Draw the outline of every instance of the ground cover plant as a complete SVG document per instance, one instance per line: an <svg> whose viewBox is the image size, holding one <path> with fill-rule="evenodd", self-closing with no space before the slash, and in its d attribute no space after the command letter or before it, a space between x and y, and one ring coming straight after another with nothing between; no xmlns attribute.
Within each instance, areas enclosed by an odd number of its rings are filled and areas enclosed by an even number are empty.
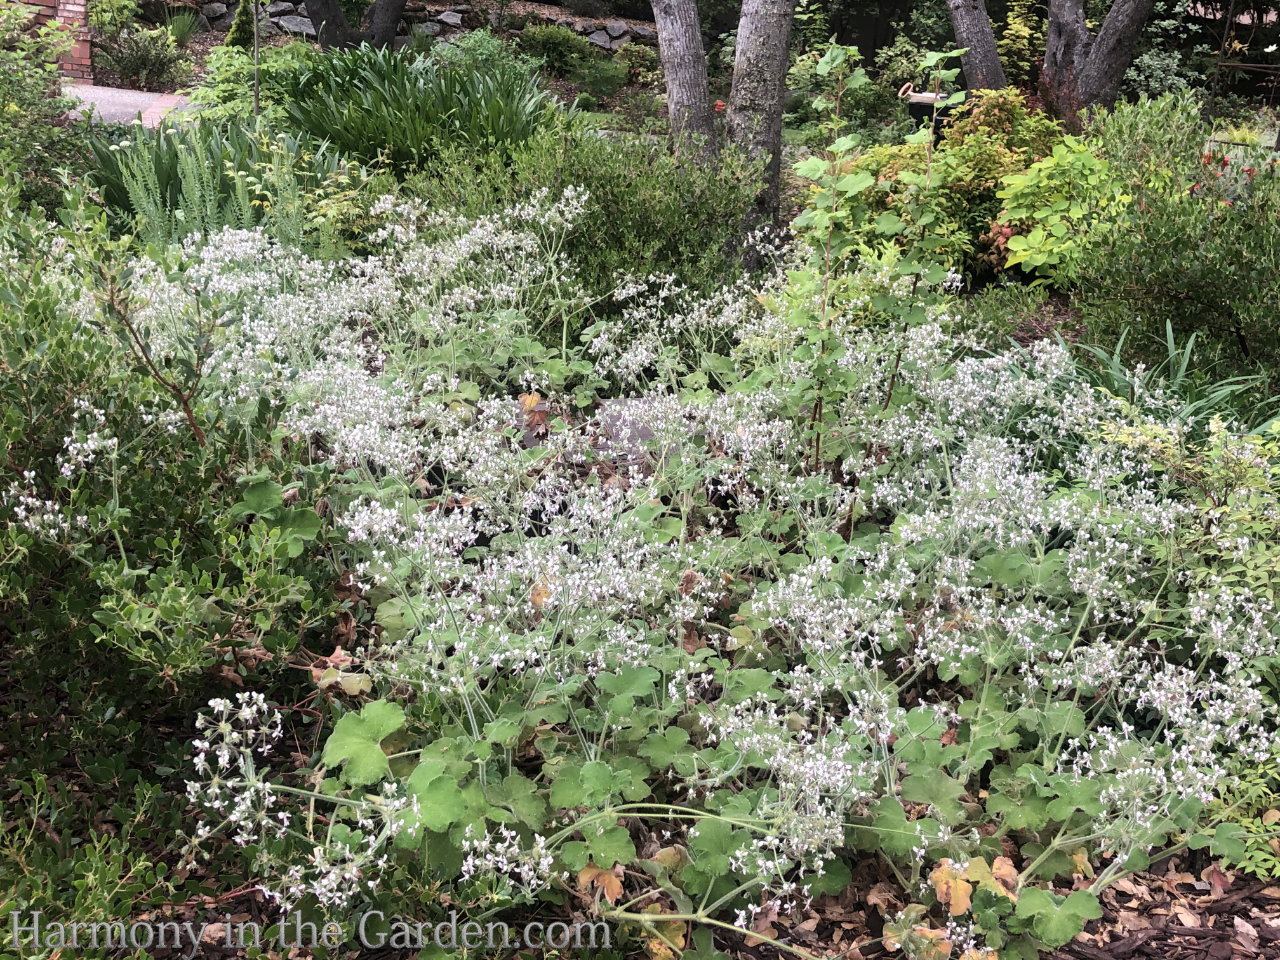
<svg viewBox="0 0 1280 960"><path fill-rule="evenodd" d="M342 928L331 956L426 948L389 921L607 922L610 958L717 960L739 952L814 957L848 949L826 925L856 902L850 938L865 957L1045 957L1098 923L1108 898L1158 859L1186 856L1213 890L1239 876L1273 877L1275 854L1280 429L1265 391L1267 368L1219 365L1218 303L1145 287L1179 259L1246 245L1219 230L1160 226L1231 202L1261 232L1271 171L1228 177L1188 148L1202 133L1186 104L1156 125L1148 101L1107 112L1075 139L1013 92L944 98L923 128L892 147L860 133L857 52L809 31L809 151L789 173L797 214L787 229L744 233L763 165L729 150L697 162L644 140L607 138L555 103L524 61L492 34L422 50L300 54L257 121L228 92L222 117L96 141L97 170L66 187L56 217L24 204L16 174L0 188L0 468L0 626L6 675L0 856L7 910L52 921L247 921L275 940L283 912ZM1134 340L1151 356L1151 329L1103 308L1123 281L1160 320L1158 362L1130 363ZM923 56L913 72L940 93L958 81L957 52ZM1260 308L1245 290L1226 313L1265 334ZM26 932L13 949L39 957L67 948ZM1034 328L1067 297L1079 327ZM1097 236L1118 261L1112 269L1084 242ZM1162 253L1144 235L1186 242Z"/></svg>

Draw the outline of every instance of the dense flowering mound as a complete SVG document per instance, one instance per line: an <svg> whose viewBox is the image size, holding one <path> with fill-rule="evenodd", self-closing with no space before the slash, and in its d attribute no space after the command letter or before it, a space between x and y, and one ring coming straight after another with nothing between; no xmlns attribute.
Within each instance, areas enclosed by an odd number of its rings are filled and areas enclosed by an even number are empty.
<svg viewBox="0 0 1280 960"><path fill-rule="evenodd" d="M870 857L896 877L906 908L888 919L884 935L920 957L939 941L973 956L1062 945L1098 912L1096 893L1162 848L1184 843L1239 857L1239 828L1221 822L1241 765L1272 756L1274 608L1277 440L1190 419L1180 399L1147 389L1122 400L1092 388L1064 343L978 352L951 333L961 309L944 289L870 262L821 307L801 268L806 250L780 251L777 270L699 300L658 276L621 285L624 308L567 342L591 307L560 251L583 199L575 190L473 222L390 201L378 207L380 254L363 260L321 263L255 232L227 231L136 262L126 285L134 328L145 331L155 368L200 371L191 399L210 425L270 416L272 441L294 451L294 477L320 470L331 554L376 618L357 649L331 655L323 688L345 707L307 777L273 751L280 719L260 697L216 701L201 723L190 799L203 810L191 849L212 854L223 837L247 848L266 888L284 904L332 912L422 903L427 891L476 912L564 896L648 938L651 953L683 946L685 921L740 925L766 936L778 915L842 889ZM277 522L273 557L297 557L318 537L287 474L246 476L235 523ZM73 486L42 490L33 475L3 496L14 524L35 539L93 537ZM90 404L61 456L69 478L105 462L107 418ZM103 298L86 296L70 307L88 338L102 324ZM149 414L183 430L173 399Z"/></svg>

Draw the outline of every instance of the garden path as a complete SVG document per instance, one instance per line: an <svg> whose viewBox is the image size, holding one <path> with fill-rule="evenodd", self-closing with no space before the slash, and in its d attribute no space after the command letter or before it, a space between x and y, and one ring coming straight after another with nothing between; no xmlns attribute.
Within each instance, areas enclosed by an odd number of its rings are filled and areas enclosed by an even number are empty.
<svg viewBox="0 0 1280 960"><path fill-rule="evenodd" d="M163 94L84 84L70 84L65 87L66 94L79 103L73 113L88 111L102 121L117 123L131 123L141 116L141 122L148 127L157 127L163 118L172 111L186 108L188 100L185 96L174 94Z"/></svg>

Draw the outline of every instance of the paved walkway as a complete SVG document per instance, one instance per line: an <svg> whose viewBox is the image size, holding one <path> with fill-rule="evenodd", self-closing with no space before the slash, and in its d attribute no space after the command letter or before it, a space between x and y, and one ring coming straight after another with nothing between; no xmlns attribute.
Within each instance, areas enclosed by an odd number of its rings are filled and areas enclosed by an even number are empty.
<svg viewBox="0 0 1280 960"><path fill-rule="evenodd" d="M64 89L67 95L78 101L79 105L73 112L91 111L97 118L107 122L124 123L134 122L141 115L143 125L155 128L170 111L184 109L188 102L186 97L175 94L163 94L81 84L67 84Z"/></svg>

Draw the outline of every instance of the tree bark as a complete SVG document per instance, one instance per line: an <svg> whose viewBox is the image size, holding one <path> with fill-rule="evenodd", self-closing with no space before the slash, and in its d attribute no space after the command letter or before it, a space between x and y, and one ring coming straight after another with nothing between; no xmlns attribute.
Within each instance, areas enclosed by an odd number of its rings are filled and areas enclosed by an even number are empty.
<svg viewBox="0 0 1280 960"><path fill-rule="evenodd" d="M712 112L708 88L706 59L695 0L655 0L652 4L658 38L660 58L666 86L669 123L677 150L690 149L705 153L715 151L715 137Z"/></svg>
<svg viewBox="0 0 1280 960"><path fill-rule="evenodd" d="M1111 107L1118 97L1121 84L1134 56L1138 41L1154 9L1155 0L1116 0L1093 41L1081 84L1082 95L1086 103Z"/></svg>
<svg viewBox="0 0 1280 960"><path fill-rule="evenodd" d="M406 5L406 0L376 0L369 10L368 16L369 28L361 34L371 44L379 47L388 46L394 41L399 23Z"/></svg>
<svg viewBox="0 0 1280 960"><path fill-rule="evenodd" d="M317 40L323 49L351 47L363 41L379 47L389 46L393 41L406 4L406 0L375 0L368 12L369 29L361 31L360 24L351 25L337 0L309 0L307 8L317 32Z"/></svg>
<svg viewBox="0 0 1280 960"><path fill-rule="evenodd" d="M317 32L317 41L323 49L341 48L355 45L360 41L357 33L350 25L337 0L311 0L306 7Z"/></svg>
<svg viewBox="0 0 1280 960"><path fill-rule="evenodd" d="M742 8L738 30L732 88L727 123L729 141L754 157L766 157L765 184L756 204L757 222L772 221L777 218L780 187L782 114L789 60L789 43L796 0L746 0Z"/></svg>
<svg viewBox="0 0 1280 960"><path fill-rule="evenodd" d="M983 0L946 0L957 42L962 47L967 48L961 59L967 87L972 90L1005 88L1007 83L997 50L993 28Z"/></svg>
<svg viewBox="0 0 1280 960"><path fill-rule="evenodd" d="M1080 110L1094 105L1111 106L1117 99L1122 81L1132 61L1137 42L1154 6L1154 0L1115 0L1095 38L1087 26L1083 0L1051 0L1049 5L1045 58L1041 74L1041 90L1046 106L1072 129L1078 129Z"/></svg>

